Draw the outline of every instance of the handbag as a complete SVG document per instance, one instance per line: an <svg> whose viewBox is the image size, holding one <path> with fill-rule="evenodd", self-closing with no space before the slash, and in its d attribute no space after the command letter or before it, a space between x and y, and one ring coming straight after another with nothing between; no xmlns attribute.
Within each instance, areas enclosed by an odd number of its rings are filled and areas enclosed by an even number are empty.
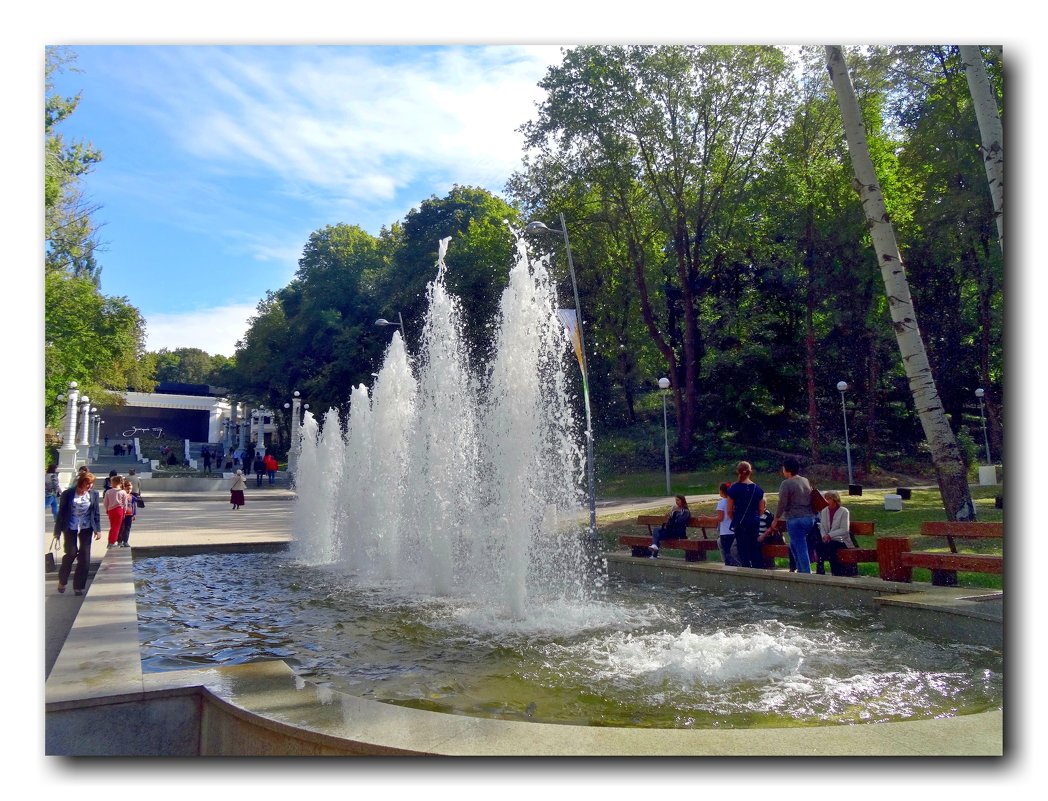
<svg viewBox="0 0 1048 801"><path fill-rule="evenodd" d="M810 497L810 503L813 513L817 514L827 507L828 503L818 489L812 486Z"/></svg>

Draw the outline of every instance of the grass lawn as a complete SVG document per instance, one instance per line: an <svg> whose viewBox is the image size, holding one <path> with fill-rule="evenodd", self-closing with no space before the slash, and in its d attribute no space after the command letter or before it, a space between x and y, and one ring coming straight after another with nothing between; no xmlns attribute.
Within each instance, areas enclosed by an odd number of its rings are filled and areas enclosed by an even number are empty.
<svg viewBox="0 0 1048 801"><path fill-rule="evenodd" d="M903 511L893 512L884 510L884 495L892 489L865 490L862 496L842 496L843 503L850 511L852 520L875 522L878 536L910 536L913 550L947 551L943 539L919 537L920 524L925 521L942 521L945 514L938 490L913 490L911 499L903 502ZM598 530L607 546L618 551L618 536L625 534L646 533L646 528L635 524L637 512L598 514ZM971 491L977 512L977 520L984 522L1003 522L1003 511L995 508L995 497L1000 491L999 487L972 486ZM959 586L1002 588L1002 575L958 573ZM959 541L958 546L961 551L1002 554L1002 541L992 540L971 545ZM713 514L715 501L691 505L693 515ZM913 581L930 582L930 570L914 569ZM858 546L866 548L875 548L875 537L858 537ZM877 575L877 565L862 564L859 571L864 575ZM687 495L717 492L715 483L712 489L686 489ZM767 493L769 507L774 510L777 499L777 493ZM640 494L623 493L623 497L640 497ZM720 560L718 553L708 555L711 560ZM667 555L683 556L681 552L668 551ZM708 474L695 473L687 475L701 477Z"/></svg>

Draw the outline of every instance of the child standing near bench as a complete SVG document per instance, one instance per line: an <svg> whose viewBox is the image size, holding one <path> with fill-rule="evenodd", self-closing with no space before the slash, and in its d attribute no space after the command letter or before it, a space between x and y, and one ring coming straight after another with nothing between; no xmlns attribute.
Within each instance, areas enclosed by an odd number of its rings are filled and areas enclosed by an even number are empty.
<svg viewBox="0 0 1048 801"><path fill-rule="evenodd" d="M719 546L722 554L723 564L731 566L739 566L739 562L736 556L737 550L733 554L733 548L735 544L735 533L732 527L732 519L728 509L728 494L731 484L726 481L719 486L720 497L716 506L716 516L718 520Z"/></svg>

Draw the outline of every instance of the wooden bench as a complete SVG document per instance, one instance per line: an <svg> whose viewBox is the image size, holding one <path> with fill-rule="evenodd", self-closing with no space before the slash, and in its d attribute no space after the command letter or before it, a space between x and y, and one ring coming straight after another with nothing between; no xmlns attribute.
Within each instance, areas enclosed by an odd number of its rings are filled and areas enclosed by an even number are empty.
<svg viewBox="0 0 1048 801"><path fill-rule="evenodd" d="M707 529L718 530L719 523L716 517L703 516L699 517L691 517L686 524L687 529L699 529L702 534L702 539L663 539L659 549L676 549L685 551L685 560L690 562L705 561L707 551L719 550L719 539L716 533L711 538ZM640 515L636 521L637 525L645 525L648 529L649 535L623 535L619 537L619 544L631 548L631 555L635 557L650 557L650 546L652 542L652 529L665 523L666 515Z"/></svg>
<svg viewBox="0 0 1048 801"><path fill-rule="evenodd" d="M990 539L1004 539L1003 523L985 522L923 522L920 527L921 537L941 537L945 539L950 552L911 551L909 539L902 538L906 548L897 554L899 568L895 580L910 581L912 568L926 568L932 571L932 584L938 586L957 586L957 571L996 574L1003 574L1003 556L991 554L969 553L958 553L955 540L980 541Z"/></svg>
<svg viewBox="0 0 1048 801"><path fill-rule="evenodd" d="M855 567L851 574L857 575L857 564L864 562L878 562L877 549L859 548L840 549L837 555L839 563ZM790 548L788 544L763 544L762 549L762 554L769 567L773 567L775 558L790 558ZM875 536L875 522L861 521L850 521L849 530L852 536Z"/></svg>

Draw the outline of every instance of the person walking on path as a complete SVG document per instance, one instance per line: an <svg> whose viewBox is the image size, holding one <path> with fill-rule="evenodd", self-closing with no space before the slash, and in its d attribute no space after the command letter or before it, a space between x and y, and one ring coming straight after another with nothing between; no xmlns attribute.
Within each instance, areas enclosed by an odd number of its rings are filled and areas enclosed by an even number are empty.
<svg viewBox="0 0 1048 801"><path fill-rule="evenodd" d="M230 501L232 505L232 509L235 510L245 505L244 491L246 488L246 481L242 470L236 469L231 489Z"/></svg>
<svg viewBox="0 0 1048 801"><path fill-rule="evenodd" d="M58 573L58 592L64 594L73 562L77 562L73 580L74 593L82 596L86 583L90 560L91 538L100 539L101 529L98 492L93 489L94 477L90 472L84 472L77 480L75 487L65 490L61 495L58 514L54 526L54 536L63 535L64 554Z"/></svg>
<svg viewBox="0 0 1048 801"><path fill-rule="evenodd" d="M786 457L782 463L782 473L785 479L780 485L775 519L769 532L772 533L785 524L789 542L789 546L799 573L811 573L811 555L809 550L808 539L815 525L815 518L811 505L811 485L807 478L799 475L800 467L798 460L793 457Z"/></svg>
<svg viewBox="0 0 1048 801"><path fill-rule="evenodd" d="M131 483L128 479L124 479L123 484L123 488L126 494L125 514L122 523L117 543L119 547L129 547L129 539L131 528L137 513L137 499L133 492Z"/></svg>
<svg viewBox="0 0 1048 801"><path fill-rule="evenodd" d="M261 487L263 483L263 477L265 473L265 464L263 456L260 454L255 454L253 461L253 469L256 475L256 486Z"/></svg>
<svg viewBox="0 0 1048 801"><path fill-rule="evenodd" d="M205 474L210 474L211 470L211 464L212 458L210 448L206 444L203 448L201 453L204 467Z"/></svg>
<svg viewBox="0 0 1048 801"><path fill-rule="evenodd" d="M110 481L111 486L104 494L102 499L110 524L107 547L112 547L117 543L124 517L127 498L127 494L123 488L123 478L116 474Z"/></svg>
<svg viewBox="0 0 1048 801"><path fill-rule="evenodd" d="M764 495L763 489L752 481L752 466L747 462L743 461L738 463L736 470L738 479L727 491L728 513L731 519L736 541L740 566L762 569L765 567L758 538L760 527L760 503Z"/></svg>
<svg viewBox="0 0 1048 801"><path fill-rule="evenodd" d="M268 480L269 485L272 486L275 484L275 475L279 466L274 456L270 453L266 453L263 461Z"/></svg>
<svg viewBox="0 0 1048 801"><path fill-rule="evenodd" d="M59 497L61 490L56 465L50 464L45 473L45 508L50 508L52 514L53 520L57 520L59 505Z"/></svg>

